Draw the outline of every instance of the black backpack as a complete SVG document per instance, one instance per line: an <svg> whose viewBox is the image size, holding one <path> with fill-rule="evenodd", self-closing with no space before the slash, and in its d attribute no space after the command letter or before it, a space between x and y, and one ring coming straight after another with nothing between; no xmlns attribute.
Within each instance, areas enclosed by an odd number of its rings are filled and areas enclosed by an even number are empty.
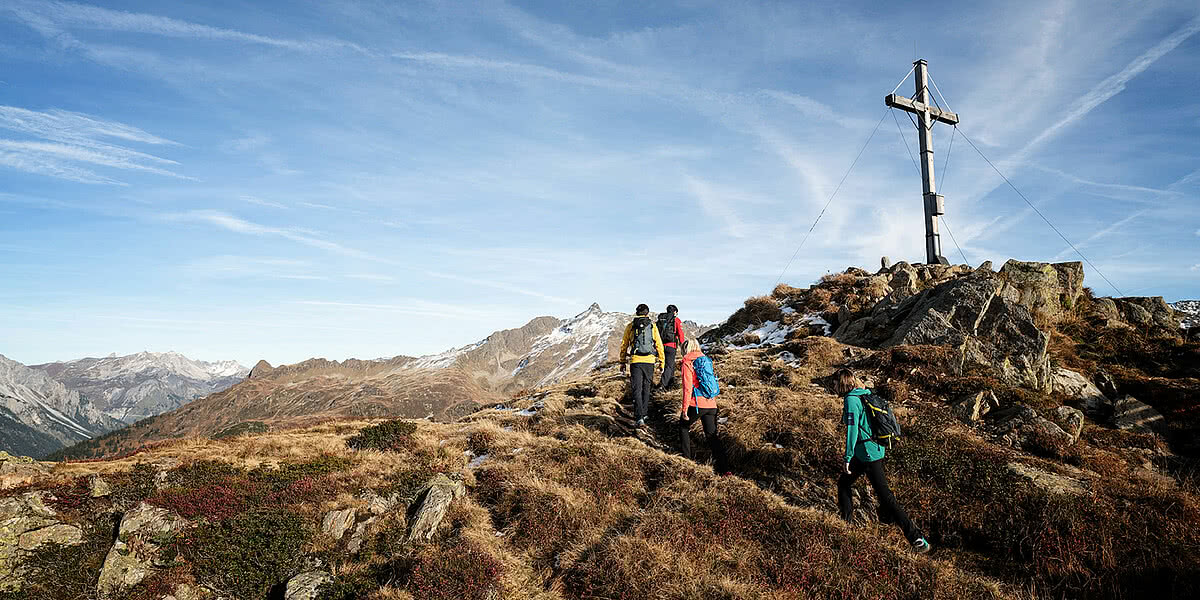
<svg viewBox="0 0 1200 600"><path fill-rule="evenodd" d="M652 329L653 325L648 317L640 316L635 318L632 325L633 329L632 344L632 354L636 356L642 356L657 355L657 350L653 336L654 330Z"/></svg>
<svg viewBox="0 0 1200 600"><path fill-rule="evenodd" d="M886 445L890 448L893 440L898 440L901 436L900 426L886 398L872 392L858 397L862 403L873 433L872 441L882 444L886 439Z"/></svg>
<svg viewBox="0 0 1200 600"><path fill-rule="evenodd" d="M657 324L663 343L668 343L677 342L677 332L675 326L675 317L673 313L665 312L658 315L657 320Z"/></svg>

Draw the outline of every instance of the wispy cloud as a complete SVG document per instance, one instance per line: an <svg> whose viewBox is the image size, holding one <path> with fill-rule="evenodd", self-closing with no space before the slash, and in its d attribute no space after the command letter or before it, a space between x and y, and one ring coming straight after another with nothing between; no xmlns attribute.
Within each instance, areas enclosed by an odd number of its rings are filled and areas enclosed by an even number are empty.
<svg viewBox="0 0 1200 600"><path fill-rule="evenodd" d="M357 44L332 38L321 38L301 40L272 37L230 29L214 27L156 15L121 11L74 3L49 1L31 2L19 0L13 0L8 8L20 18L44 28L47 22L63 27L76 27L106 31L147 34L166 37L235 42L268 46L303 52L320 52L332 50L350 50L365 54L371 54L367 49Z"/></svg>
<svg viewBox="0 0 1200 600"><path fill-rule="evenodd" d="M1093 242L1117 232L1128 223L1146 214L1147 211L1143 210L1134 213L1113 223L1107 227L1098 231L1082 241L1075 244L1076 249L1084 248ZM1074 253L1074 249L1069 247L1065 248L1052 258L1052 261L1056 261Z"/></svg>
<svg viewBox="0 0 1200 600"><path fill-rule="evenodd" d="M104 141L108 139L158 145L172 145L170 141L125 124L76 113L54 109L42 112L11 106L0 106L0 128L33 137L38 139L0 139L0 164L28 172L89 184L122 184L119 180L93 171L88 165L131 171L140 171L174 178L195 180L167 168L179 162Z"/></svg>
<svg viewBox="0 0 1200 600"><path fill-rule="evenodd" d="M252 204L273 208L282 209L287 209L287 206L277 202L262 199L255 196L244 195L240 198L245 201Z"/></svg>
<svg viewBox="0 0 1200 600"><path fill-rule="evenodd" d="M1059 134L1062 130L1078 121L1095 108L1124 90L1128 82L1143 72L1158 60L1173 50L1193 35L1200 33L1200 17L1197 17L1172 34L1155 45L1132 61L1121 70L1102 81L1073 103L1064 117L1044 130L1016 153L1012 160L1020 162L1041 145Z"/></svg>
<svg viewBox="0 0 1200 600"><path fill-rule="evenodd" d="M224 212L213 210L194 210L183 213L164 215L169 220L199 222L206 223L232 232L258 236L275 236L306 245L350 257L371 260L381 260L369 253L316 237L309 232L268 226L244 220Z"/></svg>

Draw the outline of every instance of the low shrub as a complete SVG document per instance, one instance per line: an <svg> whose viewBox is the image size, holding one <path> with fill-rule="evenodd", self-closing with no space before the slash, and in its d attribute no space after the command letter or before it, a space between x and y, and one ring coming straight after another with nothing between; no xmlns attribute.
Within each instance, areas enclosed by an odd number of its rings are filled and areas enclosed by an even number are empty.
<svg viewBox="0 0 1200 600"><path fill-rule="evenodd" d="M258 421L248 421L240 423L234 425L213 435L212 439L217 440L235 437L241 435L266 433L269 429L265 423Z"/></svg>
<svg viewBox="0 0 1200 600"><path fill-rule="evenodd" d="M401 419L395 419L364 428L357 434L347 439L346 443L349 448L357 450L368 450L395 451L405 449L411 449L413 445L413 436L417 427L415 423Z"/></svg>
<svg viewBox="0 0 1200 600"><path fill-rule="evenodd" d="M471 541L457 540L453 544L428 546L407 561L407 581L406 588L415 600L491 600L502 596L504 567L503 563L489 551Z"/></svg>
<svg viewBox="0 0 1200 600"><path fill-rule="evenodd" d="M197 581L223 594L239 598L264 598L271 587L287 579L299 571L302 550L309 537L309 529L301 517L295 513L283 508L265 508L256 511L243 513L225 521L203 523L186 533L180 543L180 553L191 565Z"/></svg>
<svg viewBox="0 0 1200 600"><path fill-rule="evenodd" d="M83 532L83 543L76 545L44 544L26 556L18 569L25 584L20 590L0 591L0 600L75 600L95 597L98 576L112 542L112 537L115 524L107 515L99 515L81 524Z"/></svg>

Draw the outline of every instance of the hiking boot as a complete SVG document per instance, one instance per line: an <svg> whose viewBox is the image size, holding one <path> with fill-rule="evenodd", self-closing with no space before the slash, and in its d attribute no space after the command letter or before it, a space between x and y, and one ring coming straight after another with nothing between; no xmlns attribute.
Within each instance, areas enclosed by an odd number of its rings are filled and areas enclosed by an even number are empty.
<svg viewBox="0 0 1200 600"><path fill-rule="evenodd" d="M645 425L645 417L642 417L637 419L635 423L635 427L640 428L644 427Z"/></svg>
<svg viewBox="0 0 1200 600"><path fill-rule="evenodd" d="M923 554L928 553L931 549L931 545L923 538L918 538L912 545L915 552L919 554Z"/></svg>

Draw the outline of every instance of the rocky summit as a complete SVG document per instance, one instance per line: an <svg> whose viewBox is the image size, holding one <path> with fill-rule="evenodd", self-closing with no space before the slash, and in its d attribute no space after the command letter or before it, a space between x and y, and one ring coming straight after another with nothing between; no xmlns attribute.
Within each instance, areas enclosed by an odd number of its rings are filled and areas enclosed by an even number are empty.
<svg viewBox="0 0 1200 600"><path fill-rule="evenodd" d="M109 459L51 463L0 454L0 598L348 599L763 598L1194 598L1200 591L1195 559L1200 551L1200 405L1200 344L1183 338L1176 313L1158 298L1098 298L1084 285L1078 265L1010 262L999 269L896 263L874 273L853 268L803 288L784 285L753 299L701 338L720 378L720 428L733 474L715 474L704 446L691 461L680 455L678 389L654 396L648 427L636 427L625 399L626 379L610 361L599 361L569 376L466 405L437 419L400 419L363 392L365 381L379 390L404 373L468 373L450 367L483 345L437 359L325 362L275 368L258 364L241 388L258 387L256 402L279 414L289 401L359 410L224 429L183 430L183 421L164 420L176 434ZM871 389L889 399L904 433L888 452L888 475L899 502L926 532L934 552L915 555L864 481L852 489L852 522L837 517L836 485L844 442L842 399L832 392L832 373L843 367L854 369ZM567 331L552 323L535 323L536 333L500 335L508 351L489 351L502 368L523 372L537 348L596 348L588 343L518 344L517 337L554 341L600 320L596 310ZM250 408L224 392L203 399L248 416ZM466 377L428 392L431 403L462 386L487 382ZM591 354L567 352L561 365Z"/></svg>

